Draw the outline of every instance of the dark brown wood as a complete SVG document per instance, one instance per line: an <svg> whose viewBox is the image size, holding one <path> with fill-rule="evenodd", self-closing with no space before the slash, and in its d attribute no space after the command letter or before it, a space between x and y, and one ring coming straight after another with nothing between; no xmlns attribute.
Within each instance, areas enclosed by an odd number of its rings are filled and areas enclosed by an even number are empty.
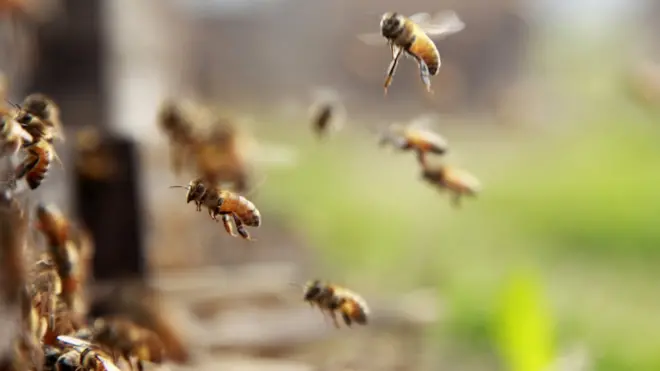
<svg viewBox="0 0 660 371"><path fill-rule="evenodd" d="M138 161L134 141L114 135L106 135L102 143L114 160L115 174L105 179L95 179L76 168L74 177L76 210L77 214L92 233L96 248L93 264L94 277L97 281L110 280L133 280L142 281L146 273L146 267L142 237L142 207L139 195Z"/></svg>

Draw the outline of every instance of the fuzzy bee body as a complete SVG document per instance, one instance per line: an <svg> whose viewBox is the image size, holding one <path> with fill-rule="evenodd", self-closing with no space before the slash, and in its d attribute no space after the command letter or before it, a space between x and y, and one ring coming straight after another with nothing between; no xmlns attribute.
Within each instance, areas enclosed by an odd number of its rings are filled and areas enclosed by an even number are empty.
<svg viewBox="0 0 660 371"><path fill-rule="evenodd" d="M8 114L0 116L0 140L2 143L2 154L13 154L18 153L19 149L32 142L33 138L27 131L23 129L17 121Z"/></svg>
<svg viewBox="0 0 660 371"><path fill-rule="evenodd" d="M422 172L422 178L429 183L434 185L442 189L446 189L452 193L452 203L455 207L459 207L462 196L470 196L474 197L480 192L481 188L479 180L471 174L465 171L442 165L432 168L424 168Z"/></svg>
<svg viewBox="0 0 660 371"><path fill-rule="evenodd" d="M404 54L414 59L418 64L421 79L428 92L432 92L430 78L438 74L441 64L440 54L431 36L437 36L448 35L462 30L465 26L454 12L442 12L433 19L426 13L420 13L407 17L396 12L387 12L381 17L380 26L381 31L379 36L385 39L389 45L392 53L392 59L387 71L384 87L386 93L391 83L400 59ZM367 44L379 44L375 34L367 34L360 37Z"/></svg>
<svg viewBox="0 0 660 371"><path fill-rule="evenodd" d="M426 154L431 153L441 155L445 154L448 150L448 143L442 136L430 130L420 128L406 127L399 130L391 129L382 135L380 141L380 146L390 144L399 149L405 151L414 150L417 154L418 160L423 167L426 163Z"/></svg>
<svg viewBox="0 0 660 371"><path fill-rule="evenodd" d="M187 187L188 191L186 197L187 204L194 201L198 211L201 211L202 206L206 207L212 219L218 221L218 216L221 216L225 229L230 235L234 235L231 223L233 221L240 236L247 240L252 240L245 226L258 227L261 225L261 214L254 204L249 200L243 196L231 191L221 189L217 187L210 186L200 178L191 181Z"/></svg>
<svg viewBox="0 0 660 371"><path fill-rule="evenodd" d="M54 149L51 144L44 140L39 140L39 141L30 145L26 149L27 155L21 164L17 168L15 172L16 180L20 180L24 177L29 187L33 190L40 186L47 175L51 164L56 156Z"/></svg>
<svg viewBox="0 0 660 371"><path fill-rule="evenodd" d="M304 290L304 300L312 305L316 305L323 311L329 313L336 328L340 327L336 318L336 312L340 313L345 324L349 327L354 323L366 325L368 321L368 316L370 312L365 300L359 295L345 288L335 285L322 283L318 280L313 280L306 284Z"/></svg>

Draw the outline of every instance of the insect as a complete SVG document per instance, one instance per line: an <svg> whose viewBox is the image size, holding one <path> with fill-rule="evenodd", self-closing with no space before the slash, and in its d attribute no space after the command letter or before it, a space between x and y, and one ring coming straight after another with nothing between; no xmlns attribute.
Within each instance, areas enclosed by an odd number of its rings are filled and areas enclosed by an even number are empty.
<svg viewBox="0 0 660 371"><path fill-rule="evenodd" d="M60 114L58 106L51 99L44 95L39 93L35 93L26 97L21 105L13 105L20 110L17 120L25 130L37 140L43 139L50 143L55 139L64 139L62 125L60 119Z"/></svg>
<svg viewBox="0 0 660 371"><path fill-rule="evenodd" d="M60 343L73 349L63 354L57 361L56 366L56 371L73 370L77 370L82 369L88 371L118 371L120 370L106 353L97 348L92 344L86 341L69 336L61 335L56 338Z"/></svg>
<svg viewBox="0 0 660 371"><path fill-rule="evenodd" d="M51 143L43 139L42 139L26 147L27 154L24 160L15 170L15 179L19 180L25 177L28 186L33 190L39 187L45 178L54 159L61 163Z"/></svg>
<svg viewBox="0 0 660 371"><path fill-rule="evenodd" d="M92 329L92 340L107 348L118 352L123 357L130 362L137 360L138 369L142 371L142 361L157 363L162 363L165 358L164 346L160 339L155 333L132 322L126 319L115 317L117 318L97 319L94 323Z"/></svg>
<svg viewBox="0 0 660 371"><path fill-rule="evenodd" d="M481 186L478 179L468 172L444 165L437 165L433 167L424 167L422 171L422 178L427 182L436 186L441 190L448 190L452 195L452 205L455 207L460 207L461 199L464 196L475 196L481 191Z"/></svg>
<svg viewBox="0 0 660 371"><path fill-rule="evenodd" d="M158 126L167 137L170 143L170 160L172 169L175 174L179 175L186 161L190 154L190 150L195 144L197 140L197 134L194 129L193 120L180 104L169 100L162 105L158 115Z"/></svg>
<svg viewBox="0 0 660 371"><path fill-rule="evenodd" d="M424 167L426 163L426 155L430 153L442 155L448 152L448 144L446 139L432 130L427 123L429 121L422 121L422 118L418 118L406 126L392 125L384 132L380 136L379 145L383 146L388 144L403 151L407 151L412 150L416 152L419 163Z"/></svg>
<svg viewBox="0 0 660 371"><path fill-rule="evenodd" d="M319 280L311 280L304 287L304 300L313 306L316 305L324 312L328 312L333 321L335 327L339 328L339 324L336 317L336 312L340 313L346 325L350 327L353 322L363 325L367 325L367 319L370 312L365 300L357 294L349 290L336 285L323 283Z"/></svg>
<svg viewBox="0 0 660 371"><path fill-rule="evenodd" d="M201 211L203 205L207 207L209 214L213 220L218 221L218 216L222 216L222 219L226 232L235 237L231 223L233 219L237 231L241 237L247 240L252 240L245 226L258 227L261 225L261 214L254 204L246 198L234 192L210 186L200 178L192 180L187 187L181 186L172 186L169 188L183 188L188 190L186 197L187 204L194 201L196 205L197 211Z"/></svg>
<svg viewBox="0 0 660 371"><path fill-rule="evenodd" d="M0 140L2 143L2 154L8 154L12 155L18 152L19 149L32 142L33 140L32 136L25 130L21 126L9 112L0 115Z"/></svg>
<svg viewBox="0 0 660 371"><path fill-rule="evenodd" d="M315 94L315 100L309 110L312 124L312 130L316 133L317 137L322 138L326 136L331 132L340 130L343 125L345 117L345 109L338 99L338 94L330 90L318 90Z"/></svg>
<svg viewBox="0 0 660 371"><path fill-rule="evenodd" d="M465 25L454 11L446 11L439 13L433 17L427 13L418 13L408 17L396 12L388 12L382 15L380 23L381 34L373 33L358 35L359 39L366 44L373 45L381 45L386 41L391 50L392 59L388 68L384 85L385 95L391 83L400 59L404 53L415 60L418 64L421 79L428 92L432 93L430 77L437 75L441 65L440 55L436 46L431 37L440 38L463 30Z"/></svg>

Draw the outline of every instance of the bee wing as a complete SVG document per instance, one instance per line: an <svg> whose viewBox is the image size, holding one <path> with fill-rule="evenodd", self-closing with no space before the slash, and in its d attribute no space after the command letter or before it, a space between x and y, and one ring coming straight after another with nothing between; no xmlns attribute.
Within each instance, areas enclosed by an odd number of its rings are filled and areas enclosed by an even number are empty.
<svg viewBox="0 0 660 371"><path fill-rule="evenodd" d="M121 371L112 361L102 356L97 356L97 360L101 362L103 365L105 369L105 371Z"/></svg>
<svg viewBox="0 0 660 371"><path fill-rule="evenodd" d="M446 36L459 32L465 28L465 24L458 16L456 12L452 11L446 11L438 13L432 17L427 13L418 13L408 18L419 25L424 31L428 35L435 38L438 38Z"/></svg>
<svg viewBox="0 0 660 371"><path fill-rule="evenodd" d="M379 33L366 33L362 34L356 35L359 40L367 45L374 46L381 46L387 44L387 39L386 39Z"/></svg>
<svg viewBox="0 0 660 371"><path fill-rule="evenodd" d="M92 344L84 340L75 337L63 335L59 335L58 337L57 335L57 340L62 344L74 347L83 347L85 348L91 346Z"/></svg>
<svg viewBox="0 0 660 371"><path fill-rule="evenodd" d="M407 128L430 130L436 125L434 125L437 121L438 117L434 114L423 114L413 119L407 124Z"/></svg>

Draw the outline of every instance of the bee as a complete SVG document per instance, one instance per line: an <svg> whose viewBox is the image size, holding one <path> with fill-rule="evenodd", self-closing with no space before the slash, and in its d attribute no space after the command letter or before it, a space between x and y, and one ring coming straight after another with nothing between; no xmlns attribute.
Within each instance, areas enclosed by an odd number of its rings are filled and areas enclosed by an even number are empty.
<svg viewBox="0 0 660 371"><path fill-rule="evenodd" d="M452 195L452 205L459 208L462 196L475 196L480 192L481 188L479 180L471 174L465 171L457 169L444 165L439 165L432 167L424 167L422 171L422 179L427 182L437 187L441 190L448 190Z"/></svg>
<svg viewBox="0 0 660 371"><path fill-rule="evenodd" d="M77 131L75 136L76 164L77 170L89 178L96 180L104 180L113 177L117 172L118 166L117 162L109 148L103 144L101 133L95 127L91 126Z"/></svg>
<svg viewBox="0 0 660 371"><path fill-rule="evenodd" d="M32 136L25 130L21 126L9 112L5 114L0 114L0 140L2 143L2 154L4 155L8 154L12 155L17 153L19 149L32 142L33 140Z"/></svg>
<svg viewBox="0 0 660 371"><path fill-rule="evenodd" d="M426 163L426 154L430 153L442 155L448 152L448 144L446 139L432 130L424 123L429 121L420 121L419 119L405 126L393 125L380 135L379 145L382 146L389 144L398 149L404 151L412 150L416 152L419 163L424 167Z"/></svg>
<svg viewBox="0 0 660 371"><path fill-rule="evenodd" d="M340 130L344 123L345 109L339 101L336 93L331 91L321 90L316 93L316 99L310 108L310 113L312 124L312 130L316 133L317 137L322 138L327 135L332 131L336 131Z"/></svg>
<svg viewBox="0 0 660 371"><path fill-rule="evenodd" d="M62 335L57 337L57 340L64 345L73 349L65 353L57 360L56 367L56 371L72 371L82 369L86 371L118 371L120 370L111 359L112 358L100 349L98 349L92 344L86 341L69 336Z"/></svg>
<svg viewBox="0 0 660 371"><path fill-rule="evenodd" d="M173 101L166 101L162 106L158 115L158 126L168 138L170 143L170 160L172 169L176 175L179 175L190 154L190 150L197 142L197 135L194 129L193 122L183 109L183 107Z"/></svg>
<svg viewBox="0 0 660 371"><path fill-rule="evenodd" d="M28 186L33 190L40 186L45 178L54 159L61 163L51 143L42 139L26 147L27 154L24 160L15 170L15 180L19 180L25 177Z"/></svg>
<svg viewBox="0 0 660 371"><path fill-rule="evenodd" d="M142 361L157 363L162 363L165 358L165 348L159 337L155 333L132 322L124 318L114 317L116 318L97 319L92 326L92 340L97 343L107 348L118 352L120 356L130 361L137 360L138 369L142 371Z"/></svg>
<svg viewBox="0 0 660 371"><path fill-rule="evenodd" d="M362 34L357 37L366 44L375 45L383 44L386 40L391 49L392 59L387 71L384 87L385 95L391 83L400 58L404 53L415 60L418 64L421 79L428 92L432 93L430 77L437 75L441 65L440 55L436 46L430 37L440 38L463 30L465 25L454 11L446 11L438 14L433 17L427 13L418 13L408 17L396 12L388 12L382 15L380 23L381 34Z"/></svg>
<svg viewBox="0 0 660 371"><path fill-rule="evenodd" d="M324 312L328 312L336 328L340 328L336 316L336 312L340 313L346 325L350 328L353 322L363 325L367 325L368 316L370 312L365 300L357 294L347 289L331 284L323 283L319 280L314 280L308 282L304 287L304 301L317 306Z"/></svg>
<svg viewBox="0 0 660 371"><path fill-rule="evenodd" d="M34 304L40 314L41 318L48 318L48 328L52 329L55 325L56 306L58 300L58 296L62 291L62 283L57 271L55 264L51 261L42 259L36 262L35 267L35 275L32 281L31 286L32 295Z"/></svg>
<svg viewBox="0 0 660 371"><path fill-rule="evenodd" d="M203 205L206 207L212 219L218 221L218 216L222 216L223 224L227 233L235 237L231 223L233 219L237 231L241 237L247 240L252 240L245 226L258 227L261 225L261 214L254 204L246 198L234 192L210 186L200 178L191 181L187 187L181 186L172 186L169 188L184 188L188 190L186 197L186 203L195 202L197 211L201 211Z"/></svg>
<svg viewBox="0 0 660 371"><path fill-rule="evenodd" d="M60 119L60 113L59 108L51 99L44 95L39 93L35 93L26 97L21 105L15 105L19 110L19 114L17 120L25 130L37 140L43 139L50 143L55 139L64 139L62 125Z"/></svg>

